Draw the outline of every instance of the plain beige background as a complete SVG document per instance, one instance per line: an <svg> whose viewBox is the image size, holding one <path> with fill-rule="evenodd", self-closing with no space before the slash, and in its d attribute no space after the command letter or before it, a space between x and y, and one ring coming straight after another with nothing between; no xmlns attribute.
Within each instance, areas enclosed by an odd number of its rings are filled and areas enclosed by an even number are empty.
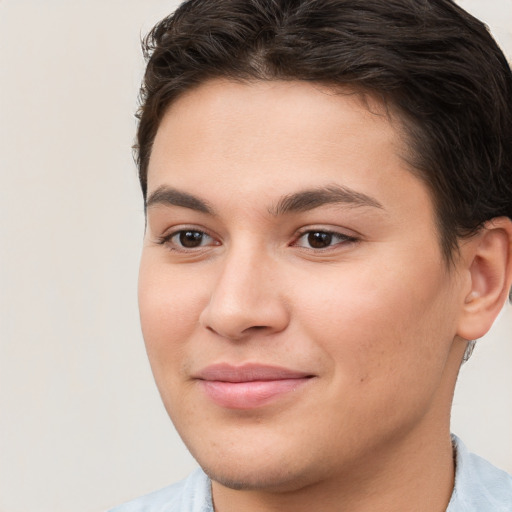
<svg viewBox="0 0 512 512"><path fill-rule="evenodd" d="M157 0L0 0L0 469L0 512L91 512L103 509L182 478L194 465L167 418L152 380L139 329L136 299L137 266L143 229L143 210L130 149L135 129L134 110L143 64L139 46L140 35L175 7L177 2ZM473 449L512 473L512 308L508 306L490 336L480 342L470 363L463 369L455 400L453 429ZM488 22L508 56L512 55L512 0L460 0L461 4Z"/></svg>

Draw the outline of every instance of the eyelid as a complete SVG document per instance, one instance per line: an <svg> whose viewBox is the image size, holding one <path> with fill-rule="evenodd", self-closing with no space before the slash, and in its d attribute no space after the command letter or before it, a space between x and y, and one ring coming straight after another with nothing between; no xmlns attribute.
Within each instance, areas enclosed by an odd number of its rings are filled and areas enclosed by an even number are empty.
<svg viewBox="0 0 512 512"><path fill-rule="evenodd" d="M361 237L356 234L349 234L345 232L331 228L321 227L316 227L312 227L302 228L296 235L291 245L310 251L321 252L325 252L331 249L334 249L340 246L353 243L360 241ZM305 236L312 233L324 233L342 240L322 248L318 248L302 246L298 242Z"/></svg>
<svg viewBox="0 0 512 512"><path fill-rule="evenodd" d="M179 252L189 252L203 250L208 247L220 245L219 240L205 229L197 226L189 225L181 225L175 226L166 230L163 234L156 237L155 242L158 245L166 245L171 250ZM211 239L214 243L210 243L196 247L187 248L172 242L172 239L179 234L188 231L200 233L205 236Z"/></svg>

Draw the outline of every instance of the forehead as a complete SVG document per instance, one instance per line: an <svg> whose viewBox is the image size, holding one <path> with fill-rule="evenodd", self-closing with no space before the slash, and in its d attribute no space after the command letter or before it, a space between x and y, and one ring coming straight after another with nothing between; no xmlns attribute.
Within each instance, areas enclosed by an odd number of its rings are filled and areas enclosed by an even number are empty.
<svg viewBox="0 0 512 512"><path fill-rule="evenodd" d="M156 135L149 165L150 171L184 156L201 158L204 146L208 145L208 151L223 152L225 159L239 157L245 151L245 167L263 159L277 156L276 149L285 157L301 156L324 161L336 152L356 156L363 144L381 151L385 146L397 156L407 152L407 145L403 143L401 125L397 116L391 114L388 106L369 95L347 89L333 88L314 83L291 81L274 81L236 82L216 78L186 92L171 104L164 115ZM203 146L196 146L201 139Z"/></svg>
<svg viewBox="0 0 512 512"><path fill-rule="evenodd" d="M382 103L371 96L346 89L335 89L313 83L286 81L241 83L218 79L208 82L183 94L167 110L156 135L148 170L148 195L163 186L171 186L210 199L232 204L237 201L266 209L281 196L305 189L336 184L373 197L391 211L401 205L401 214L415 207L410 198L417 194L421 195L428 212L432 209L426 188L414 174L403 156L407 151L399 119Z"/></svg>

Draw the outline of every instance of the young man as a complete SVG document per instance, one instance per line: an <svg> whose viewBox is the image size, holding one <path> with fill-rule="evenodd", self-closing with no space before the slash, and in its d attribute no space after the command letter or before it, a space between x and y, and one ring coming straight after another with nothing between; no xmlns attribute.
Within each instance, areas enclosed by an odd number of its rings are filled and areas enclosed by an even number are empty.
<svg viewBox="0 0 512 512"><path fill-rule="evenodd" d="M201 468L184 481L115 509L120 512L346 511L491 512L512 510L512 478L471 453L450 432L450 408L458 371L474 340L486 334L507 298L512 280L512 76L506 60L482 24L448 0L190 0L155 27L146 42L148 65L142 91L138 144L140 178L146 206L147 223L140 275L141 322L150 362L162 399L174 424Z"/></svg>

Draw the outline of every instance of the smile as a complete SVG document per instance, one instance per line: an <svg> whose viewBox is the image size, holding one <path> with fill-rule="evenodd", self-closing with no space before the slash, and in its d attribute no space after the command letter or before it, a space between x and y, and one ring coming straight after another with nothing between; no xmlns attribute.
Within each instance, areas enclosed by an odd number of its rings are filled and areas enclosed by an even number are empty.
<svg viewBox="0 0 512 512"><path fill-rule="evenodd" d="M284 368L251 364L240 366L234 366L227 364L211 365L200 372L197 377L206 395L216 404L221 407L231 409L251 409L260 407L269 403L286 394L296 390L309 382L313 375Z"/></svg>

